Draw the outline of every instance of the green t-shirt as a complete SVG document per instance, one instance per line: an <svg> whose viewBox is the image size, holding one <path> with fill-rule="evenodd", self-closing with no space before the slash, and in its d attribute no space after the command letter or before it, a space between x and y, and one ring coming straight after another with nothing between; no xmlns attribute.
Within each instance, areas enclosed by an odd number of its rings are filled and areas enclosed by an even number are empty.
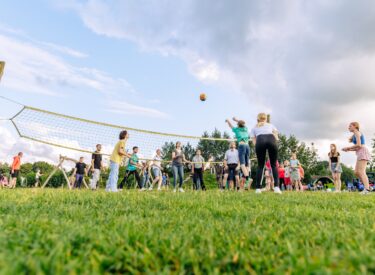
<svg viewBox="0 0 375 275"><path fill-rule="evenodd" d="M247 143L249 142L249 136L248 129L247 127L239 128L241 127L237 127L232 129L232 130L235 134L236 138L238 142L242 142L240 141Z"/></svg>
<svg viewBox="0 0 375 275"><path fill-rule="evenodd" d="M137 166L131 163L135 163L138 164L139 160L138 156L136 155L138 154L133 154L130 158L129 163L127 169L129 171L133 171L137 170Z"/></svg>

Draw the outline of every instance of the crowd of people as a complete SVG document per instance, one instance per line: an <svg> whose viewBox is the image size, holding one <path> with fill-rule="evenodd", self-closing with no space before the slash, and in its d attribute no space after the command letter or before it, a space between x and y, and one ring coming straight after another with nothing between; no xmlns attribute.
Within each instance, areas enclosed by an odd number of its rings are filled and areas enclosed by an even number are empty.
<svg viewBox="0 0 375 275"><path fill-rule="evenodd" d="M265 191L272 191L278 194L282 194L282 190L302 192L305 188L302 183L304 176L304 170L299 160L296 153L292 153L290 160L285 160L279 165L278 158L278 129L268 121L266 113L260 113L257 118L257 123L250 132L244 120L233 118L233 122L227 118L226 122L234 134L236 141L231 142L222 162L214 166L219 189L239 190L250 189L252 182L250 175L250 149L249 142L253 142L258 163L256 174L255 191L258 195ZM138 158L139 148L134 146L130 155L126 150L126 145L130 137L128 131L124 130L119 133L119 140L115 146L110 158L110 171L106 186L106 192L117 192L122 189L132 187L131 175L135 179L136 185L140 191L151 190L155 187L160 191L165 187L169 187L169 179L164 163L162 151L158 148L152 160L143 161ZM211 169L211 159L207 163L202 155L201 150L196 150L195 156L190 160L186 159L181 142L177 142L171 156L170 165L173 176L173 192L185 192L183 188L185 180L184 167L187 163L191 169L194 190L206 190L203 174L206 169ZM357 158L355 173L364 186L362 194L368 194L370 190L369 182L366 172L367 164L370 159L370 154L365 144L365 137L360 131L359 123L351 122L348 129L351 134L350 142L352 145L342 149L343 152L356 152ZM91 164L86 166L83 157L77 162L73 172L73 188L81 188L84 177L91 173L91 178L89 187L93 190L97 189L103 165L102 154L102 146L98 144L95 151L92 155ZM335 144L331 144L328 156L329 166L337 193L341 191L341 178L342 170L340 153ZM20 170L23 153L21 151L13 160L11 168L11 179L8 183L5 177L0 177L0 185L15 189ZM125 175L118 185L119 171L125 159L126 169ZM36 186L39 186L40 170L37 174ZM262 186L265 179L265 187Z"/></svg>

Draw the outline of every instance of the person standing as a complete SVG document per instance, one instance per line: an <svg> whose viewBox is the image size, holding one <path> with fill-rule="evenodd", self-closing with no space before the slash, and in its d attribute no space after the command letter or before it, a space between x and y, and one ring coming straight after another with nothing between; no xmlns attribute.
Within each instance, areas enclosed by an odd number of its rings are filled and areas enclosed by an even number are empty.
<svg viewBox="0 0 375 275"><path fill-rule="evenodd" d="M329 170L331 171L334 182L335 188L335 192L341 192L341 179L342 169L340 159L340 154L337 149L337 147L335 144L331 144L330 147L330 152L328 153L329 161Z"/></svg>
<svg viewBox="0 0 375 275"><path fill-rule="evenodd" d="M82 157L80 157L79 162L77 162L73 172L73 175L75 175L75 183L74 188L82 189L81 188L81 186L85 175L87 175L87 166L84 162L84 158Z"/></svg>
<svg viewBox="0 0 375 275"><path fill-rule="evenodd" d="M290 165L290 169L291 173L290 175L292 183L295 187L295 189L298 193L298 191L303 191L303 187L301 182L300 163L295 152L293 152L291 156Z"/></svg>
<svg viewBox="0 0 375 275"><path fill-rule="evenodd" d="M40 182L40 178L42 175L40 169L37 169L35 176L35 186L33 187L37 188L39 186Z"/></svg>
<svg viewBox="0 0 375 275"><path fill-rule="evenodd" d="M199 179L201 189L206 192L206 188L204 183L204 179L203 177L205 168L204 167L204 163L205 161L201 154L201 150L197 149L199 150L196 150L196 155L193 157L192 162L193 162L192 167L194 190L199 190L198 181Z"/></svg>
<svg viewBox="0 0 375 275"><path fill-rule="evenodd" d="M222 186L222 190L223 188L224 190L228 180L229 178L229 188L233 190L235 185L239 185L239 180L238 169L239 163L240 163L238 150L236 148L236 143L231 141L230 145L230 149L225 153L224 162L224 176ZM233 183L236 182L236 184Z"/></svg>
<svg viewBox="0 0 375 275"><path fill-rule="evenodd" d="M285 182L285 170L284 165L285 164L281 163L278 169L279 178L280 186L281 189L284 190L286 189Z"/></svg>
<svg viewBox="0 0 375 275"><path fill-rule="evenodd" d="M142 185L141 178L139 174L137 169L143 169L143 165L139 165L139 159L138 155L139 149L136 145L133 148L133 153L130 157L128 165L126 171L125 175L119 186L119 189L123 189L124 185L127 185L127 181L131 175L134 175L138 186L138 188L142 190L143 186Z"/></svg>
<svg viewBox="0 0 375 275"><path fill-rule="evenodd" d="M17 180L18 176L19 178L21 164L21 160L23 156L23 154L24 153L20 152L13 158L13 161L11 167L11 181L9 187L12 188L16 188Z"/></svg>
<svg viewBox="0 0 375 275"><path fill-rule="evenodd" d="M174 189L173 193L177 191L177 177L179 180L179 190L180 192L184 192L183 188L182 187L184 179L184 163L187 162L187 161L183 152L181 142L177 142L175 150L172 153L172 168L174 180L173 185L174 183Z"/></svg>
<svg viewBox="0 0 375 275"><path fill-rule="evenodd" d="M269 156L272 172L273 177L275 185L274 192L278 194L282 194L282 193L279 187L279 179L277 166L278 152L277 139L278 141L278 132L275 126L267 122L267 115L264 113L260 113L257 118L257 125L252 129L251 134L255 147L258 161L257 178L257 182L256 193L259 194L262 192L261 188L264 168L266 160L267 151Z"/></svg>
<svg viewBox="0 0 375 275"><path fill-rule="evenodd" d="M369 151L365 144L365 138L362 132L360 132L360 126L358 122L353 122L349 124L348 130L352 133L352 137L348 140L354 145L341 149L345 152L353 151L356 152L357 160L355 168L355 172L356 176L360 179L364 186L364 190L360 194L367 195L370 191L369 180L366 171L367 166L368 162L371 158L370 152Z"/></svg>
<svg viewBox="0 0 375 275"><path fill-rule="evenodd" d="M158 183L158 191L161 191L162 183L163 183L162 168L162 153L161 149L157 149L155 157L153 158L152 165L151 167L154 178L154 179L152 182L151 191L152 189L154 184L157 183Z"/></svg>
<svg viewBox="0 0 375 275"><path fill-rule="evenodd" d="M92 155L91 166L92 178L90 184L91 191L92 190L96 190L97 188L97 184L100 178L101 170L103 169L102 156L101 152L102 146L101 144L97 144L96 146L96 150Z"/></svg>
<svg viewBox="0 0 375 275"><path fill-rule="evenodd" d="M229 119L225 120L234 133L238 143L238 149L240 165L243 177L248 181L249 179L249 170L250 172L249 164L250 154L249 137L249 133L248 129L244 120L238 120L238 119L234 117L233 120L237 123L237 127L233 126Z"/></svg>
<svg viewBox="0 0 375 275"><path fill-rule="evenodd" d="M129 157L125 150L126 144L129 138L129 133L125 130L124 130L120 132L119 136L119 140L115 147L112 153L110 160L110 172L109 177L106 184L106 191L109 192L118 192L117 185L119 173L119 168L122 162L124 157Z"/></svg>

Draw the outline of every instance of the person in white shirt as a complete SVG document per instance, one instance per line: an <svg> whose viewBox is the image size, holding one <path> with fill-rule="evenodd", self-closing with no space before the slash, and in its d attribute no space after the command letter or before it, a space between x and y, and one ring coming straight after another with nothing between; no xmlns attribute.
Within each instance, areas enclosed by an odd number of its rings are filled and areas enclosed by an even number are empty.
<svg viewBox="0 0 375 275"><path fill-rule="evenodd" d="M203 175L205 170L204 163L205 161L201 154L201 150L198 149L196 152L196 155L193 157L192 162L193 184L194 191L195 190L199 190L198 179L199 179L201 189L205 192L206 188L204 182Z"/></svg>
<svg viewBox="0 0 375 275"><path fill-rule="evenodd" d="M236 148L236 143L231 141L230 145L230 149L225 153L224 164L224 177L222 185L222 189L225 189L225 186L229 178L229 185L230 189L234 189L234 180L236 181L236 185L240 184L239 183L239 174L238 176L239 164L240 160L239 159L239 154L237 149Z"/></svg>
<svg viewBox="0 0 375 275"><path fill-rule="evenodd" d="M257 118L257 124L251 131L251 136L253 140L255 147L258 163L256 187L256 193L258 194L262 193L261 188L267 152L268 152L272 171L275 187L274 192L281 195L281 191L279 187L279 179L277 166L278 152L277 139L278 141L278 132L275 126L267 122L267 114L263 113L260 113Z"/></svg>
<svg viewBox="0 0 375 275"><path fill-rule="evenodd" d="M152 190L155 183L158 183L158 191L161 191L162 181L163 181L162 172L162 151L159 149L157 149L155 157L153 159L151 167L154 178L153 182L152 180L152 184L149 189L150 190Z"/></svg>

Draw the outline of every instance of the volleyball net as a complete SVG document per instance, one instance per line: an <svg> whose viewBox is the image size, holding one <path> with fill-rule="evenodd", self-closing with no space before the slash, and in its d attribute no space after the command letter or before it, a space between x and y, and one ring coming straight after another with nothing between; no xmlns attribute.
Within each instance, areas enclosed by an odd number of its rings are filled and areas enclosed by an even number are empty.
<svg viewBox="0 0 375 275"><path fill-rule="evenodd" d="M166 143L175 143L178 141L185 145L189 144L195 149L201 140L205 140L229 142L231 139L191 136L162 133L132 128L84 119L57 113L44 110L28 106L24 106L13 118L9 119L15 127L20 137L37 142L62 148L87 153L93 153L97 144L102 144L102 154L107 156L111 154L114 146L118 141L120 131L127 130L130 136L127 146L128 150L135 146L140 148L140 155L143 160L151 160L155 155L156 149L162 149Z"/></svg>

